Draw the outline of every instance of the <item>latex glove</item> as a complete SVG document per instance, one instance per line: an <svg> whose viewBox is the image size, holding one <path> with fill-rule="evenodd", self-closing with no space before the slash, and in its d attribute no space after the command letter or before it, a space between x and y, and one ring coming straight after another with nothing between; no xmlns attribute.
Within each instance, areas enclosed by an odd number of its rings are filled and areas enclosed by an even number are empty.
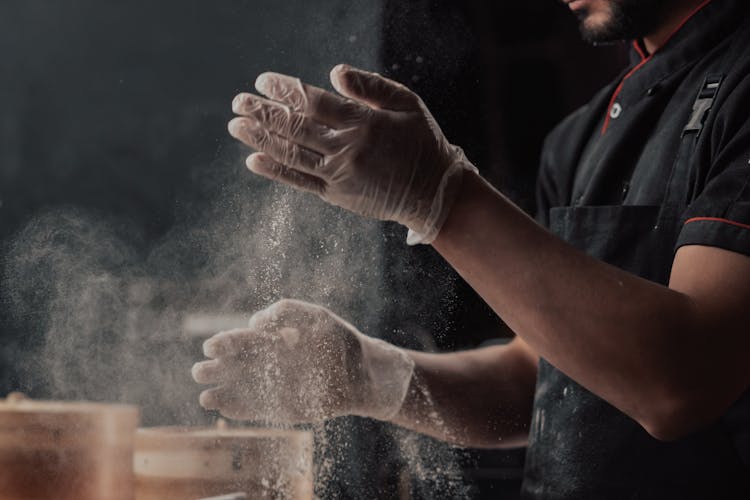
<svg viewBox="0 0 750 500"><path fill-rule="evenodd" d="M405 352L385 342L365 336L354 327L325 308L300 301L283 300L256 314L250 319L249 328L219 333L204 343L204 354L211 360L195 363L192 373L198 383L216 385L200 394L200 404L207 409L216 409L229 418L285 424L314 423L338 416L350 414L387 420L398 414L413 374L414 363Z"/></svg>
<svg viewBox="0 0 750 500"><path fill-rule="evenodd" d="M241 116L229 122L229 131L235 137L258 151L247 158L248 169L258 174L316 194L328 202L368 217L399 222L410 229L408 244L432 242L446 219L466 169L476 170L458 147L449 144L436 122L420 98L403 85L376 74L340 65L331 70L330 79L339 95L302 83L299 79L275 73L262 73L256 81L256 89L269 99L246 93L239 94L233 101L233 111Z"/></svg>

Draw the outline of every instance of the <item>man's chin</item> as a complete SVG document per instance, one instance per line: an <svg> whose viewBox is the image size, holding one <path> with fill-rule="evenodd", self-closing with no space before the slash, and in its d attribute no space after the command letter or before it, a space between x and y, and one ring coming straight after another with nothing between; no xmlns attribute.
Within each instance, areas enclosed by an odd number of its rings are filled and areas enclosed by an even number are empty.
<svg viewBox="0 0 750 500"><path fill-rule="evenodd" d="M666 17L670 9L677 0L661 0L657 2L650 0L620 0L610 2L603 8L596 9L583 7L573 11L579 20L579 27L583 40L593 44L603 44L626 40L641 38L646 34L655 31Z"/></svg>
<svg viewBox="0 0 750 500"><path fill-rule="evenodd" d="M592 13L586 8L574 11L579 21L579 30L584 41L596 45L615 42L622 39L621 34L613 30L612 20L603 15Z"/></svg>
<svg viewBox="0 0 750 500"><path fill-rule="evenodd" d="M604 45L618 42L626 38L624 37L610 32L599 27L588 27L582 22L579 27L579 28L582 39L587 43L594 45Z"/></svg>
<svg viewBox="0 0 750 500"><path fill-rule="evenodd" d="M586 42L595 45L605 45L639 37L628 27L612 23L605 20L600 20L589 17L581 19L579 23L579 29L582 39Z"/></svg>

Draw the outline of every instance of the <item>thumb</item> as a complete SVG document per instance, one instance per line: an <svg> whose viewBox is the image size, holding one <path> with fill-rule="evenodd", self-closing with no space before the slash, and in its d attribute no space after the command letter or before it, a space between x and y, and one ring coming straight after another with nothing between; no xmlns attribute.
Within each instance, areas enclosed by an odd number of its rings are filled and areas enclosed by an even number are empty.
<svg viewBox="0 0 750 500"><path fill-rule="evenodd" d="M379 74L361 70L343 64L339 64L333 68L330 74L331 83L336 90L344 96L364 103L373 108L397 111L409 111L418 109L420 105L420 98L404 85L384 77Z"/></svg>

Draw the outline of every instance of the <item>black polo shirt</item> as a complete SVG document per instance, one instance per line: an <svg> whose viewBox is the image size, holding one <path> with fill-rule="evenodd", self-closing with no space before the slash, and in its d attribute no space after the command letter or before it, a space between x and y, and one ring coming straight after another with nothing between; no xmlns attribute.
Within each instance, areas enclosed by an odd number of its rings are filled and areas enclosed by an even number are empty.
<svg viewBox="0 0 750 500"><path fill-rule="evenodd" d="M579 249L636 275L666 285L675 251L682 245L710 245L750 256L750 2L746 0L707 0L691 13L661 48L648 56L639 44L633 44L631 66L586 105L558 125L545 141L538 183L538 221ZM573 381L543 359L540 364L522 497L530 499L652 499L750 498L750 393L744 394L718 422L688 438L667 444L650 437L638 424Z"/></svg>

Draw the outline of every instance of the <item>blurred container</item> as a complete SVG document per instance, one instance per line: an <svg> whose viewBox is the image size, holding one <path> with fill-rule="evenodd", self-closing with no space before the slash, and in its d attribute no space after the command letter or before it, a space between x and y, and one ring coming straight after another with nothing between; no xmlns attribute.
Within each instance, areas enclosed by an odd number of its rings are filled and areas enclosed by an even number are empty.
<svg viewBox="0 0 750 500"><path fill-rule="evenodd" d="M133 475L132 470L133 436L138 424L139 414L135 406L79 402L35 401L13 392L5 399L0 399L0 500L133 500Z"/></svg>
<svg viewBox="0 0 750 500"><path fill-rule="evenodd" d="M136 432L134 462L137 500L194 500L198 498L224 495L233 492L241 492L253 499L311 500L313 496L312 461L313 455L313 433L305 431L253 428L215 428L157 427L140 429Z"/></svg>

